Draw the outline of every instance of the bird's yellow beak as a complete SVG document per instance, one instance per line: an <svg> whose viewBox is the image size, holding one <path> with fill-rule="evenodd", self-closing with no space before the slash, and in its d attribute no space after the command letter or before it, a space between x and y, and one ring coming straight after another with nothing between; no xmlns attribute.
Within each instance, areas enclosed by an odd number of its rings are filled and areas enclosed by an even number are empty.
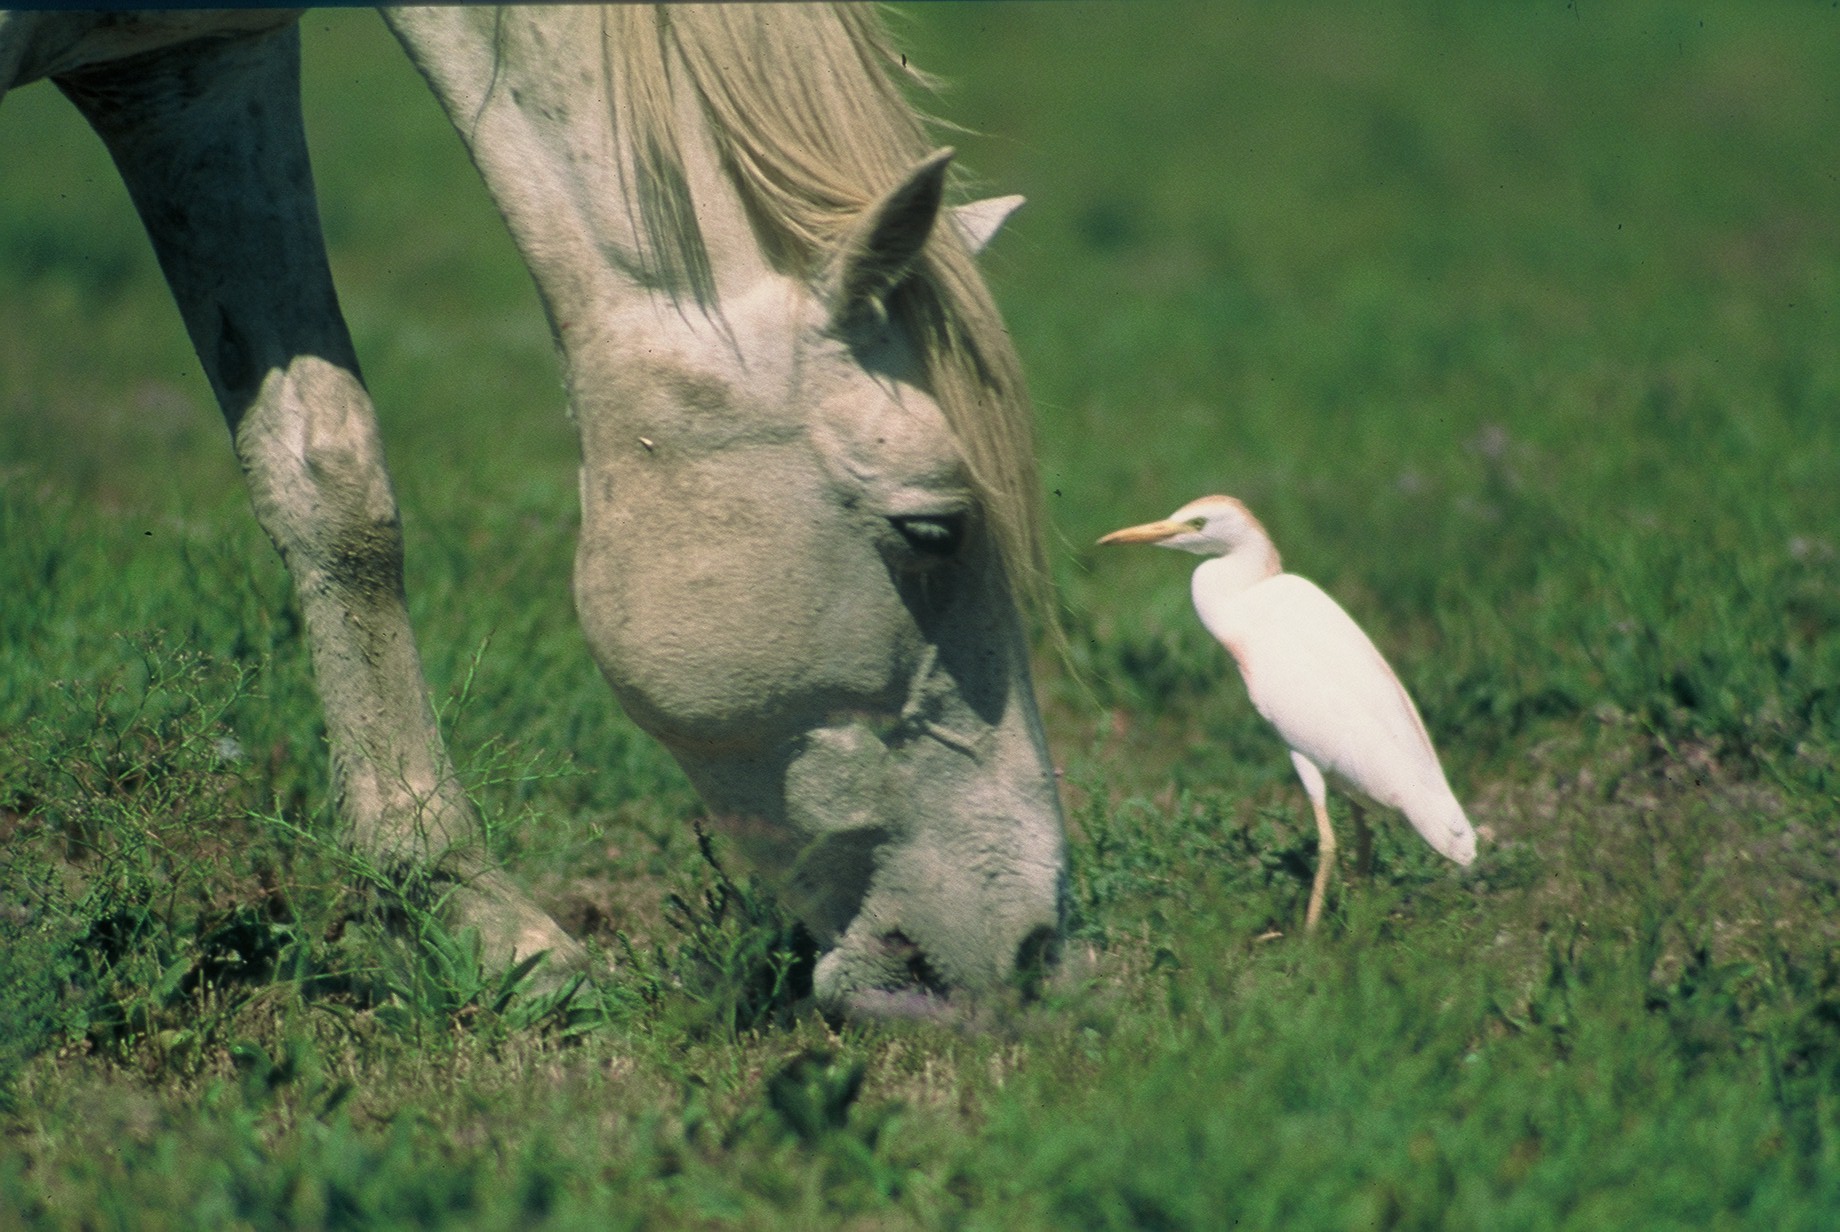
<svg viewBox="0 0 1840 1232"><path fill-rule="evenodd" d="M1098 540L1096 545L1135 544L1157 543L1172 536L1192 530L1191 526L1185 523L1162 520L1125 528L1109 533Z"/></svg>

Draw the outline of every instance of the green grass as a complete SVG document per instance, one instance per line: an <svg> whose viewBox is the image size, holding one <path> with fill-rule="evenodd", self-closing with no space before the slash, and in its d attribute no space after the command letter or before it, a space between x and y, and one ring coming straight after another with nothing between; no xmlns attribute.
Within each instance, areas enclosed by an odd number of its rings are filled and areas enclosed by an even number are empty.
<svg viewBox="0 0 1840 1232"><path fill-rule="evenodd" d="M664 755L620 716L576 633L567 584L575 525L572 433L535 296L446 122L371 14L308 16L309 120L340 291L380 407L408 532L410 601L449 738L513 873L619 968L603 986L527 999L413 903L386 929L371 872L329 845L323 736L285 575L253 522L221 428L144 241L98 144L45 85L0 104L0 973L0 1220L51 1227L1827 1227L1840 1203L1840 455L1839 14L1821 5L1633 5L1033 4L914 6L899 21L915 58L956 83L943 103L965 162L991 190L1030 196L987 262L1034 383L1069 651L1038 670L1073 833L1070 969L1039 1005L975 1034L928 1026L830 1028L798 1004L802 940L767 896L699 849L695 797ZM1093 538L1213 490L1246 498L1297 570L1343 599L1414 689L1459 793L1496 838L1461 876L1395 823L1380 830L1371 877L1338 879L1321 935L1299 935L1315 837L1286 757L1189 611L1184 562L1164 553L1092 551Z"/></svg>

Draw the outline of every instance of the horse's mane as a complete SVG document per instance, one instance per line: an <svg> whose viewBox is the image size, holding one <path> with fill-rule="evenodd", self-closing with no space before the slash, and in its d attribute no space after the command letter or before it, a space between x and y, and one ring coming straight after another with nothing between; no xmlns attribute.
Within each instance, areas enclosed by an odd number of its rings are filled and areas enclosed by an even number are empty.
<svg viewBox="0 0 1840 1232"><path fill-rule="evenodd" d="M675 133L674 77L682 71L699 97L721 155L775 267L809 280L820 278L859 215L933 150L924 119L902 92L902 80L931 84L892 49L876 13L866 5L717 4L604 7L602 57L637 175L629 188L665 285L687 286L703 304L714 301L713 279L687 191ZM1037 604L1050 621L1040 507L1033 447L1032 411L1019 363L992 298L955 226L937 226L909 279L887 302L890 317L908 329L922 351L932 390L965 455L972 481L1018 599Z"/></svg>

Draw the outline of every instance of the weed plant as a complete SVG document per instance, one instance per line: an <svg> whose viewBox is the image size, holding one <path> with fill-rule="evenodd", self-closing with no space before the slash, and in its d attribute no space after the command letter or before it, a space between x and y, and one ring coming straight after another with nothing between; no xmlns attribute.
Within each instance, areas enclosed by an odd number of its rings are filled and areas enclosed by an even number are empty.
<svg viewBox="0 0 1840 1232"><path fill-rule="evenodd" d="M334 267L381 414L407 527L410 602L445 728L500 858L598 956L596 977L539 994L531 970L485 971L474 939L336 842L319 717L288 581L260 532L145 242L97 144L47 85L9 95L0 123L0 1227L1830 1228L1840 1207L1840 412L1837 16L1791 3L1371 7L1310 3L922 5L895 19L917 61L948 76L955 145L991 190L1030 196L986 261L1034 383L1067 646L1037 669L1070 822L1069 929L1061 971L1034 1002L963 1026L829 1024L809 1006L811 942L721 846L700 837L698 803L669 759L621 717L582 646L569 601L576 459L541 312L456 139L372 15L306 17L308 113ZM1185 559L1085 546L1210 490L1241 495L1271 528L1289 567L1324 584L1369 629L1416 695L1459 794L1494 838L1463 874L1383 817L1366 875L1342 867L1320 935L1299 934L1316 840L1286 756L1189 610Z"/></svg>

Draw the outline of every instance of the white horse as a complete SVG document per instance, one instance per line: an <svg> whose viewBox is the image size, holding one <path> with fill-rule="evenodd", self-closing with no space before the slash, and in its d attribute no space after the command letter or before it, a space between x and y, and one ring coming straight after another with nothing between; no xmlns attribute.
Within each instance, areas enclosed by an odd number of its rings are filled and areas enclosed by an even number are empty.
<svg viewBox="0 0 1840 1232"><path fill-rule="evenodd" d="M1062 827L1016 609L1041 574L1029 408L1015 358L971 257L1014 202L977 202L939 220L949 151L932 151L883 36L863 7L718 6L384 9L383 14L463 137L537 284L563 363L583 458L575 597L591 650L631 717L671 749L723 830L778 887L825 949L814 978L821 1003L853 1012L924 1010L991 990L1051 957L1059 930L1064 865ZM292 573L327 719L336 791L353 846L377 859L439 875L459 924L477 927L495 963L540 951L579 964L580 947L481 854L481 829L438 734L403 599L401 529L374 417L329 276L300 119L296 12L0 13L0 90L48 77L75 103L108 146L142 218L233 437L259 519Z"/></svg>

